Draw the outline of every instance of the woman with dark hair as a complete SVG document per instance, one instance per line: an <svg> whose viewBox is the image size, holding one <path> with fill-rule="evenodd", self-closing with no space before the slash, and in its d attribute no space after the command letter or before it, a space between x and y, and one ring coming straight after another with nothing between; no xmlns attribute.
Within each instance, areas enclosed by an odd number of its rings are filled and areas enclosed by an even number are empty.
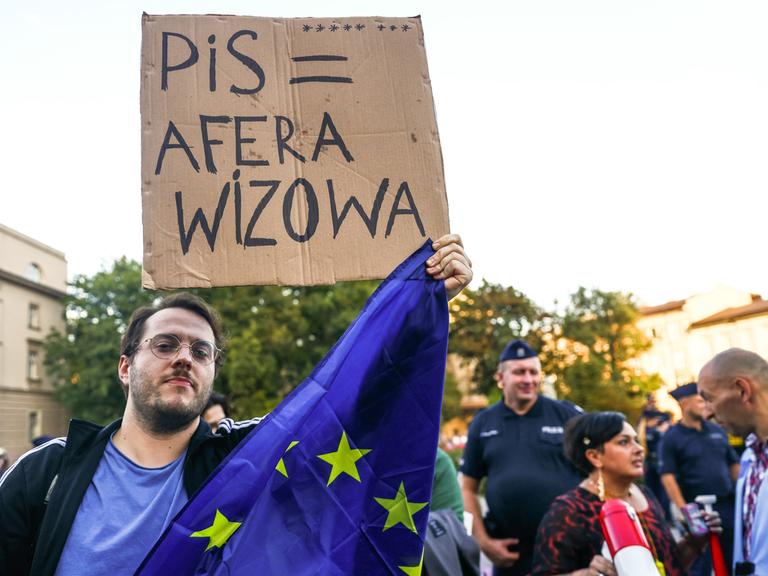
<svg viewBox="0 0 768 576"><path fill-rule="evenodd" d="M665 522L663 510L649 490L637 486L634 482L643 477L644 451L635 431L622 414L615 412L597 412L579 416L569 421L565 431L564 446L566 455L585 478L580 485L554 500L538 529L534 553L532 576L575 574L579 576L616 576L613 563L601 555L604 538L600 526L599 515L605 499L622 499L636 510L662 576L683 576L685 563L692 561L706 543L706 539L695 539L688 536L677 545ZM705 517L712 530L719 531L720 518L716 514Z"/></svg>

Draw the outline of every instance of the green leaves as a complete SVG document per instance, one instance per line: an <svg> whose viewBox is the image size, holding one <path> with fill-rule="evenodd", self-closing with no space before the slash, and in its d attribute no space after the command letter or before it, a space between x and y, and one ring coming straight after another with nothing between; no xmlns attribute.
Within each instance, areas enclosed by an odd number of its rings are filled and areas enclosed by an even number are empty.
<svg viewBox="0 0 768 576"><path fill-rule="evenodd" d="M520 292L511 287L505 287L484 281L478 290L468 289L449 303L452 321L448 352L458 355L465 364L474 366L474 382L479 392L488 394L495 386L494 375L497 369L499 354L509 340L516 338L527 338L532 345L540 347L542 337L545 332L546 316L535 304Z"/></svg>
<svg viewBox="0 0 768 576"><path fill-rule="evenodd" d="M658 375L646 375L635 366L634 360L651 347L652 343L635 324L640 315L633 295L619 292L609 292L581 287L574 293L562 319L562 336L565 344L560 353L571 360L563 362L561 392L565 392L571 400L590 410L615 410L623 412L633 421L638 417L647 394L657 388L662 383Z"/></svg>
<svg viewBox="0 0 768 576"><path fill-rule="evenodd" d="M117 365L120 355L119 340L134 309L152 300L156 294L141 289L141 266L134 261L122 258L114 262L110 270L102 271L92 277L80 276L75 278L65 302L66 333L54 331L46 338L45 368L54 381L57 400L68 409L72 416L104 423L111 421L123 413L124 395L117 374Z"/></svg>
<svg viewBox="0 0 768 576"><path fill-rule="evenodd" d="M308 287L281 287L269 286L222 288L197 292L220 311L230 338L224 365L215 386L218 390L231 396L237 417L249 417L266 413L273 408L305 378L347 328L377 285L375 282L349 282L330 286Z"/></svg>
<svg viewBox="0 0 768 576"><path fill-rule="evenodd" d="M334 286L291 288L270 286L217 288L191 290L213 305L221 314L228 339L223 366L214 385L217 390L232 397L235 417L250 417L266 413L305 378L350 324L377 284L373 282L353 282ZM120 356L119 341L133 310L165 294L141 289L141 267L139 263L124 258L115 262L109 270L102 271L91 277L76 277L66 301L66 333L53 332L46 340L46 369L54 381L57 397L73 417L105 423L122 415L125 400L117 374L117 363Z"/></svg>
<svg viewBox="0 0 768 576"><path fill-rule="evenodd" d="M450 303L451 329L449 352L463 370L451 370L446 378L444 417L460 416L462 392L479 392L493 397L497 390L494 379L499 353L510 339L522 337L542 352L543 373L554 377L558 394L590 409L616 409L633 416L640 408L645 394L659 385L659 377L646 375L635 368L634 359L652 345L635 325L639 313L632 295L579 287L562 314L544 311L518 290L485 281L477 290L468 289ZM267 413L298 385L322 358L350 324L378 283L371 281L312 287L243 286L193 290L220 311L229 342L214 388L232 399L235 418L244 418ZM92 277L77 276L66 300L66 331L51 333L46 340L46 369L55 382L57 399L76 417L105 423L121 415L125 400L117 374L120 338L134 309L164 295L141 289L141 264L122 258Z"/></svg>
<svg viewBox="0 0 768 576"><path fill-rule="evenodd" d="M458 355L464 364L473 371L472 383L475 391L495 398L497 389L494 378L499 354L508 341L515 338L523 338L540 351L544 374L552 378L559 397L568 399L588 410L619 410L633 418L638 415L646 394L658 387L661 381L657 375L646 375L635 367L634 360L652 345L635 324L639 314L633 295L580 287L572 296L563 313L544 311L513 287L505 287L484 282L478 290L467 290L451 303L452 327L449 351Z"/></svg>

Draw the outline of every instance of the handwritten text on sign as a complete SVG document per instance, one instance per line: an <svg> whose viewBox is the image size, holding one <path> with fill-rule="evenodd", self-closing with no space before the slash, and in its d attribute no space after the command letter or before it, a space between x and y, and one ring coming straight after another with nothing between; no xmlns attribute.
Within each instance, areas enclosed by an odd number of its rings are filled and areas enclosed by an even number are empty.
<svg viewBox="0 0 768 576"><path fill-rule="evenodd" d="M428 235L439 236L447 231L447 213L440 153L419 20L365 19L356 22L200 16L145 17L142 73L142 155L145 249L145 286L166 287L259 283L308 284L384 276Z"/></svg>

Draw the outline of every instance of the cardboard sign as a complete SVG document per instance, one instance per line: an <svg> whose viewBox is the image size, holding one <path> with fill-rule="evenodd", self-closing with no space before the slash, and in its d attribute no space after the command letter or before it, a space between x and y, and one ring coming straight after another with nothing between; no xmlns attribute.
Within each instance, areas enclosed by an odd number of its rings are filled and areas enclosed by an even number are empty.
<svg viewBox="0 0 768 576"><path fill-rule="evenodd" d="M141 108L142 124L142 184L145 288L206 287L220 285L267 284L303 285L332 283L338 280L382 278L428 237L437 238L449 231L442 161L420 18L283 19L225 16L153 16L143 15Z"/></svg>

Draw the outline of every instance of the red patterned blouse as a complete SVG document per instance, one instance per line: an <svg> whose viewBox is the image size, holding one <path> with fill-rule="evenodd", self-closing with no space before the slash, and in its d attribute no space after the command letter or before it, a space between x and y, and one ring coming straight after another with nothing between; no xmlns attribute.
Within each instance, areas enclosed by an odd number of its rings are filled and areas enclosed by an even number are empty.
<svg viewBox="0 0 768 576"><path fill-rule="evenodd" d="M577 487L555 499L539 526L535 544L532 571L532 576L545 576L570 573L577 570L587 568L594 556L600 554L604 539L600 528L599 515L602 504L598 497L582 487ZM640 487L649 504L648 508L639 514L646 531L646 536L651 538L657 558L664 564L666 576L684 576L677 546L665 522L662 508L648 490Z"/></svg>

